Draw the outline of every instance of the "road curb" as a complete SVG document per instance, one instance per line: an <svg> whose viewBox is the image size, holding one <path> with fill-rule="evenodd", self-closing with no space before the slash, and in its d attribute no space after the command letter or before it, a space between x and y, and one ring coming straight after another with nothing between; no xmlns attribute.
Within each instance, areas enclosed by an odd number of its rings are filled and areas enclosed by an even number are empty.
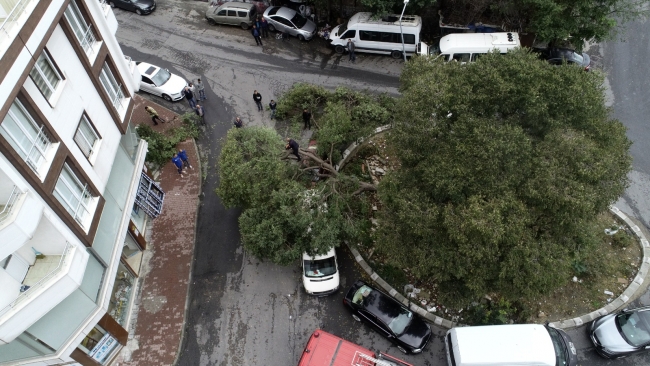
<svg viewBox="0 0 650 366"><path fill-rule="evenodd" d="M575 328L592 321L601 316L609 314L625 306L635 299L635 293L640 289L649 273L650 267L650 244L643 233L640 227L618 208L610 205L609 211L623 221L628 228L635 234L641 247L643 254L641 265L633 281L621 295L604 307L581 316L549 323L553 327L566 330ZM371 278L386 292L426 320L441 327L449 329L455 326L454 322L437 316L414 304L391 286L376 273L372 269L357 250L346 242L356 261ZM392 128L391 124L376 128L372 134L353 143L344 151L342 160L335 167L338 172L345 164L348 158L353 156L353 152L367 139Z"/></svg>

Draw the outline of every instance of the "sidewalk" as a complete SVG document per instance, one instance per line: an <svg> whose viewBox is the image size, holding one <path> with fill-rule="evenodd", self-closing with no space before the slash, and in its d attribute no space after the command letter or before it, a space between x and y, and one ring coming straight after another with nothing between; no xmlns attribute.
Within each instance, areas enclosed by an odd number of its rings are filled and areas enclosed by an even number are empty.
<svg viewBox="0 0 650 366"><path fill-rule="evenodd" d="M171 160L163 168L156 180L166 194L161 215L152 221L148 230L148 240L140 275L139 284L129 328L129 341L113 364L118 365L173 365L178 353L185 319L185 313L194 247L197 209L198 209L201 178L196 146L192 139L178 145L177 149L185 149L193 169L186 169L185 177L181 178ZM157 131L163 131L180 124L180 120L175 113L161 106L136 96L132 120L134 124L147 123ZM144 109L145 104L152 106L167 123L154 126Z"/></svg>

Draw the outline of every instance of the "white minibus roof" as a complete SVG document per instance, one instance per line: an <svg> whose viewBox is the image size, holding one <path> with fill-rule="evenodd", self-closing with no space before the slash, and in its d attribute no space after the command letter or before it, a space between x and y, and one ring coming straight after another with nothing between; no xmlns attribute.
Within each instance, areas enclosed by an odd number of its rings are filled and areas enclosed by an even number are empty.
<svg viewBox="0 0 650 366"><path fill-rule="evenodd" d="M451 339L454 358L457 366L556 366L555 350L550 335L543 325L535 324L518 325L481 326L452 328L449 332Z"/></svg>
<svg viewBox="0 0 650 366"><path fill-rule="evenodd" d="M361 12L355 14L349 19L348 24L348 28L353 25L359 23L367 24L386 25L394 25L399 26L399 14L389 14L382 17L373 17L371 12ZM402 27L417 27L422 25L421 17L416 15L403 15L402 20Z"/></svg>
<svg viewBox="0 0 650 366"><path fill-rule="evenodd" d="M519 38L517 33L503 32L501 33L460 33L447 35L441 38L440 43L440 53L444 54L451 53L463 53L475 51L478 52L485 52L495 48L504 51L520 46ZM454 52L449 52L451 50Z"/></svg>

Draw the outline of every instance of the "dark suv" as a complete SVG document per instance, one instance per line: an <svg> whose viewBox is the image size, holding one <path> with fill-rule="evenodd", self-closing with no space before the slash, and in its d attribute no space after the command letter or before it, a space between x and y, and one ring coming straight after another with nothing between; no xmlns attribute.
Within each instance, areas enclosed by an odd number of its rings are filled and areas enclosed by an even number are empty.
<svg viewBox="0 0 650 366"><path fill-rule="evenodd" d="M570 64L574 64L583 67L585 71L590 71L590 57L585 53L580 54L571 49L561 48L549 48L547 49L534 49L534 51L539 53L540 57L545 60L554 65L561 65L565 63Z"/></svg>

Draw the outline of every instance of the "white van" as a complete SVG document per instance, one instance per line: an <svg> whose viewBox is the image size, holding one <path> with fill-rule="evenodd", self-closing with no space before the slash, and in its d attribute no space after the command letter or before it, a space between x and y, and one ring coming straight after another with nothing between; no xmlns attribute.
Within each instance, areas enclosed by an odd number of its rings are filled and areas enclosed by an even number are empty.
<svg viewBox="0 0 650 366"><path fill-rule="evenodd" d="M302 270L303 284L306 292L311 295L318 296L325 296L333 293L337 291L339 287L339 276L336 253L334 246L324 255L320 255L312 256L305 252L302 258L303 272Z"/></svg>
<svg viewBox="0 0 650 366"><path fill-rule="evenodd" d="M446 61L454 60L460 62L474 62L480 56L496 49L501 53L505 54L510 50L521 46L518 34L510 32L502 32L498 33L460 33L447 35L441 38L439 47L440 51L440 57L444 57Z"/></svg>
<svg viewBox="0 0 650 366"><path fill-rule="evenodd" d="M348 39L352 39L355 44L355 52L361 52L383 54L390 54L393 58L398 59L403 57L402 52L403 48L400 30L399 15L391 14L375 20L370 12L361 12L354 15L346 22L334 28L331 32L328 41L337 53L343 54L347 48ZM402 19L402 30L404 38L404 49L408 57L416 52L416 47L420 42L420 34L422 23L420 16L404 15Z"/></svg>
<svg viewBox="0 0 650 366"><path fill-rule="evenodd" d="M569 337L564 331L540 324L522 324L520 325L507 325L464 327L453 328L448 331L445 338L447 361L449 366L577 366L577 356L575 347Z"/></svg>

